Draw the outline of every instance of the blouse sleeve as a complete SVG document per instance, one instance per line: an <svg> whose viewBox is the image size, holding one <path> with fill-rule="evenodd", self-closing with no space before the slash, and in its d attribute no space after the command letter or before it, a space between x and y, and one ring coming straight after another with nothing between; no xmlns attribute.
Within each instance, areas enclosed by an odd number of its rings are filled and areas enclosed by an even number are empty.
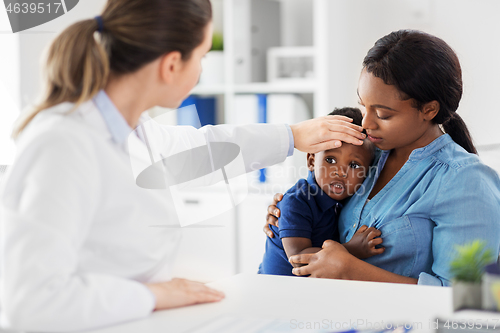
<svg viewBox="0 0 500 333"><path fill-rule="evenodd" d="M52 332L83 330L147 317L153 311L155 300L153 295L142 283L110 275L80 271L78 265L78 254L90 227L98 205L102 180L96 167L99 163L88 141L70 133L59 133L49 132L41 135L24 147L20 147L17 160L3 184L2 207L2 244L3 250L1 283L2 325L23 331Z"/></svg>
<svg viewBox="0 0 500 333"><path fill-rule="evenodd" d="M496 172L479 161L461 166L447 166L448 169L442 177L439 185L436 190L437 194L431 212L431 218L435 224L433 232L432 249L433 257L432 274L420 273L419 284L434 285L449 285L452 277L449 270L451 261L455 258L456 253L455 246L469 243L477 239L485 241L487 248L491 249L495 257L499 256L500 240L500 181Z"/></svg>

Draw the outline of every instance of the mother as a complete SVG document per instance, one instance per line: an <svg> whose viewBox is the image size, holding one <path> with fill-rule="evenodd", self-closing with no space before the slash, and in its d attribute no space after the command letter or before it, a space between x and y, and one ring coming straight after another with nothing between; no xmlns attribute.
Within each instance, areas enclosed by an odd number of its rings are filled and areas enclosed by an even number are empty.
<svg viewBox="0 0 500 333"><path fill-rule="evenodd" d="M462 78L460 64L454 51L441 39L419 31L399 30L379 39L365 57L358 87L359 102L364 113L363 124L369 138L381 151L361 188L344 207L339 220L340 242L347 242L361 225L373 226L381 230L385 252L363 261L349 254L341 244L326 240L321 251L315 254L298 255L291 258L291 263L308 264L294 269L294 274L330 278L433 285L450 285L449 265L454 256L454 245L482 238L497 256L500 244L500 181L496 172L480 162L466 125L456 112L462 95ZM279 213L275 205L280 198L278 194L270 207L265 232L272 237L268 224L276 224Z"/></svg>

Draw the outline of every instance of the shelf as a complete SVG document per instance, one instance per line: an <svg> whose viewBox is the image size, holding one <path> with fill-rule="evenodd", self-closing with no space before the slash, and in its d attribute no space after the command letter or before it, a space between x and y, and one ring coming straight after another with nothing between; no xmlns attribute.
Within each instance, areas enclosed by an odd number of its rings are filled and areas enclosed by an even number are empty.
<svg viewBox="0 0 500 333"><path fill-rule="evenodd" d="M234 90L235 93L314 93L316 89L316 84L313 82L294 82L292 83L256 83L235 85Z"/></svg>
<svg viewBox="0 0 500 333"><path fill-rule="evenodd" d="M199 85L194 88L191 93L201 95L213 95L229 93L242 94L256 94L260 93L264 94L277 93L315 93L317 88L315 82L294 82L290 83L259 83L241 84L229 86L221 85L215 85L211 86L207 85Z"/></svg>
<svg viewBox="0 0 500 333"><path fill-rule="evenodd" d="M230 119L229 110L234 110L235 96L246 94L303 94L313 115L318 116L323 115L329 108L329 102L330 94L329 89L330 83L328 73L329 63L328 22L328 0L308 0L286 1L282 0L282 28L284 27L281 46L291 47L307 45L314 48L314 68L323 69L314 73L314 78L309 79L273 82L235 83L236 77L239 73L236 68L238 52L242 46L241 40L242 36L241 24L250 24L250 18L239 17L241 3L247 1L231 0L217 0L214 9L214 22L217 21L217 29L222 31L224 38L224 60L223 69L214 71L223 75L223 80L213 80L214 84L209 84L210 80L202 81L190 93L194 95L207 96L218 96L218 108L224 119ZM206 67L205 74L214 69L214 67ZM308 31L304 34L297 34L298 31L302 32Z"/></svg>

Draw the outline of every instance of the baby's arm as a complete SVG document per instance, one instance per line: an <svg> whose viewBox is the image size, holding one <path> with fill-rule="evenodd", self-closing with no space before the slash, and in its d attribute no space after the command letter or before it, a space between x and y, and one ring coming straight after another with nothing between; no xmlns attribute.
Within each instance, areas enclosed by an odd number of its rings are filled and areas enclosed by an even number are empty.
<svg viewBox="0 0 500 333"><path fill-rule="evenodd" d="M285 252L288 258L290 258L290 256L298 254L315 253L323 249L319 247L312 247L312 243L309 238L299 237L283 237L282 241ZM297 264L292 264L295 268L303 265Z"/></svg>
<svg viewBox="0 0 500 333"><path fill-rule="evenodd" d="M343 244L346 249L353 255L360 259L364 259L384 252L385 248L375 248L375 246L379 245L384 241L380 238L381 232L373 227L368 228L365 224L358 229L349 242Z"/></svg>

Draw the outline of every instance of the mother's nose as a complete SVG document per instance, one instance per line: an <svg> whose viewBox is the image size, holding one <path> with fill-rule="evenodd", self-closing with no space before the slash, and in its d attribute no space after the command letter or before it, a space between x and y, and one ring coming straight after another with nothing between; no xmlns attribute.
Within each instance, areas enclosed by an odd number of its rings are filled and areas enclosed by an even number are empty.
<svg viewBox="0 0 500 333"><path fill-rule="evenodd" d="M372 112L367 110L364 114L363 116L362 123L362 127L365 129L376 129L377 127L376 120L375 122L376 115Z"/></svg>

